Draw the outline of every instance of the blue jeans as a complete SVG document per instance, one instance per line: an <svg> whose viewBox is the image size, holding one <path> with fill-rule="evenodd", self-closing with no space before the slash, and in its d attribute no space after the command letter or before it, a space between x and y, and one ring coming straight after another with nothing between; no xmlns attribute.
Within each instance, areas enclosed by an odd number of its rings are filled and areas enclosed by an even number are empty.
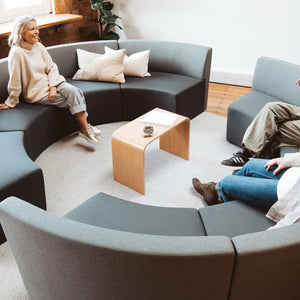
<svg viewBox="0 0 300 300"><path fill-rule="evenodd" d="M272 175L277 166L272 167L268 172L264 166L268 160L253 158L246 163L236 174L227 176L216 185L217 192L224 202L238 199L263 208L268 209L278 200L277 195L277 185L279 180L286 170L286 169L283 170L276 175Z"/></svg>

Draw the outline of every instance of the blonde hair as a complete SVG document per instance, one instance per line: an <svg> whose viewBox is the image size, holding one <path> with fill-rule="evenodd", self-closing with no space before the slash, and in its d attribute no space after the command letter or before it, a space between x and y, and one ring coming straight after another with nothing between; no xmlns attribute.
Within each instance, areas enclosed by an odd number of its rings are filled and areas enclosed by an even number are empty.
<svg viewBox="0 0 300 300"><path fill-rule="evenodd" d="M31 21L35 21L36 23L36 19L29 16L20 16L16 18L14 22L13 28L8 40L8 44L11 48L14 45L19 44L23 39L22 37L25 32L28 28Z"/></svg>

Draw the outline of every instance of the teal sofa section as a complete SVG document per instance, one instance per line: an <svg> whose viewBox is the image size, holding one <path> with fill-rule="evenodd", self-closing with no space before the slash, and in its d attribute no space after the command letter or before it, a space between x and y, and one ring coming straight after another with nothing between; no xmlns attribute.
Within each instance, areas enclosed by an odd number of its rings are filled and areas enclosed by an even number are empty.
<svg viewBox="0 0 300 300"><path fill-rule="evenodd" d="M241 146L242 139L245 132L250 123L266 103L280 101L299 106L300 104L300 87L296 85L297 78L300 78L300 66L292 63L277 59L268 57L260 57L257 61L253 77L252 86L252 90L229 105L227 117L227 140L236 145ZM296 148L291 151L298 151Z"/></svg>
<svg viewBox="0 0 300 300"><path fill-rule="evenodd" d="M266 221L265 212L238 201L199 209L185 208L159 207L134 203L105 194L99 193L72 210L63 217L53 215L15 197L6 198L0 205L0 219L17 262L26 288L32 299L164 299L244 300L262 299L267 300L280 299L299 300L298 276L300 269L300 223L274 230L266 230L274 222Z"/></svg>

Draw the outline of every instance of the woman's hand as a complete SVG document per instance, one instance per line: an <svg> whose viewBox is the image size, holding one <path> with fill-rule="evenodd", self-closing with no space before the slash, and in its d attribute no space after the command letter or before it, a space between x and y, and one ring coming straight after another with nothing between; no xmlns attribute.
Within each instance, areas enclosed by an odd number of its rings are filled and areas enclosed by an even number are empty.
<svg viewBox="0 0 300 300"><path fill-rule="evenodd" d="M0 110L8 109L12 108L4 103L1 103L0 106Z"/></svg>
<svg viewBox="0 0 300 300"><path fill-rule="evenodd" d="M281 170L285 169L286 167L284 163L284 158L282 157L278 157L280 158L275 158L270 160L265 164L265 168L266 168L268 172L272 166L277 165L277 167L274 171L273 173L274 175L278 174Z"/></svg>
<svg viewBox="0 0 300 300"><path fill-rule="evenodd" d="M51 102L55 102L54 101L56 98L56 87L50 87L49 97L49 101Z"/></svg>
<svg viewBox="0 0 300 300"><path fill-rule="evenodd" d="M300 78L296 81L296 85L300 86Z"/></svg>

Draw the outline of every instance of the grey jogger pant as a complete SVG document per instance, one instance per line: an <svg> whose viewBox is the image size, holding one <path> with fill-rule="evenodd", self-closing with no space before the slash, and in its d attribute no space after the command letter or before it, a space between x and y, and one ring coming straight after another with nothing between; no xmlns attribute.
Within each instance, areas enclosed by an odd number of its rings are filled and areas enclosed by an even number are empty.
<svg viewBox="0 0 300 300"><path fill-rule="evenodd" d="M69 108L70 111L72 115L74 115L80 112L85 111L86 115L87 116L85 99L82 91L76 87L66 82L62 82L56 87L57 91L56 99L52 102L50 102L48 96L47 96L43 98L39 101L36 103L40 104L49 105L54 105L61 108Z"/></svg>
<svg viewBox="0 0 300 300"><path fill-rule="evenodd" d="M262 157L269 158L273 157L275 150L282 146L300 146L300 107L282 102L272 102L265 105L249 125L243 137L242 146L249 150L253 157Z"/></svg>

